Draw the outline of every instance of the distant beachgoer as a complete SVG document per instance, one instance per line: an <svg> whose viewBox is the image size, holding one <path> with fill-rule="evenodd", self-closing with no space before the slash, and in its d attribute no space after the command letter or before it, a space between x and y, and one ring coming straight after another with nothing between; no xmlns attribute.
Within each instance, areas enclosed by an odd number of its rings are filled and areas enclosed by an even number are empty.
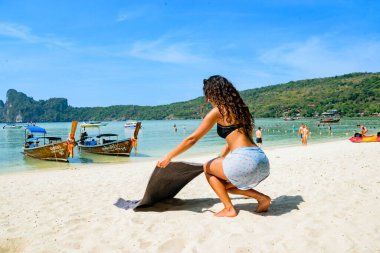
<svg viewBox="0 0 380 253"><path fill-rule="evenodd" d="M204 118L198 128L163 158L156 163L159 168L164 168L170 163L172 159L190 148L217 124L217 132L219 136L226 139L226 143L219 157L212 160L204 164L204 171L208 182L224 205L223 209L214 215L218 217L234 217L238 214L232 203L228 193L242 195L256 199L258 202L258 206L256 210L258 213L267 211L270 205L271 199L270 197L253 189L257 185L263 180L268 177L270 168L268 159L263 151L254 143L252 134L254 126L252 116L247 106L234 86L225 78L221 76L212 76L208 79L203 81L203 89L205 97L213 107L209 113Z"/></svg>
<svg viewBox="0 0 380 253"><path fill-rule="evenodd" d="M357 127L360 127L360 133L363 135L367 133L368 131L368 129L363 125L357 125Z"/></svg>
<svg viewBox="0 0 380 253"><path fill-rule="evenodd" d="M173 126L175 132L177 132L177 127L175 123Z"/></svg>
<svg viewBox="0 0 380 253"><path fill-rule="evenodd" d="M332 128L330 124L328 127L328 131L329 135L332 135Z"/></svg>
<svg viewBox="0 0 380 253"><path fill-rule="evenodd" d="M304 125L303 129L302 130L302 143L303 145L307 145L309 136L310 135L310 131L307 125Z"/></svg>
<svg viewBox="0 0 380 253"><path fill-rule="evenodd" d="M303 134L305 126L305 125L306 124L302 123L299 128L298 133L298 134L301 139L301 144L304 144L304 138Z"/></svg>
<svg viewBox="0 0 380 253"><path fill-rule="evenodd" d="M261 129L261 127L258 127L258 129L255 133L256 137L256 142L258 146L261 146L263 142L263 137Z"/></svg>

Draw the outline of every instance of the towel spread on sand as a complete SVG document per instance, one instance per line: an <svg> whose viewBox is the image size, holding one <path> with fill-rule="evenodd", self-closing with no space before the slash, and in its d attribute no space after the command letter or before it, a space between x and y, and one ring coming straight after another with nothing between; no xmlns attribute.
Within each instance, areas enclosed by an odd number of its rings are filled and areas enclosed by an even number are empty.
<svg viewBox="0 0 380 253"><path fill-rule="evenodd" d="M114 205L120 208L125 209L134 209L136 212L145 207L149 207L161 201L166 200L172 198L187 184L196 177L203 172L203 165L198 163L176 162L171 162L166 168L162 169L156 167L153 172L150 178L143 197L141 200L125 200L120 197Z"/></svg>

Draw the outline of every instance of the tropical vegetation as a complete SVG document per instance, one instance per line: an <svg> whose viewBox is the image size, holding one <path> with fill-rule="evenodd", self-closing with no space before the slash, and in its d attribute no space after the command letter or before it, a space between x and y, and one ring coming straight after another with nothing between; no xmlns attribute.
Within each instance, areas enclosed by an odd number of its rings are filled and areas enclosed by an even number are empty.
<svg viewBox="0 0 380 253"><path fill-rule="evenodd" d="M378 73L353 73L340 76L294 81L286 83L241 91L241 95L255 117L290 117L297 116L308 117L319 116L323 112L333 109L338 110L341 116L368 116L380 114L380 72ZM211 107L205 105L204 97L199 97L188 101L156 106L118 105L103 107L77 107L69 106L66 98L54 98L36 101L22 92L11 89L7 91L7 99L5 103L0 100L0 122L13 122L20 118L25 122L33 121L44 122L52 121L56 122L76 120L82 121L95 120L119 120L136 119L140 120L161 119L192 119L201 118Z"/></svg>

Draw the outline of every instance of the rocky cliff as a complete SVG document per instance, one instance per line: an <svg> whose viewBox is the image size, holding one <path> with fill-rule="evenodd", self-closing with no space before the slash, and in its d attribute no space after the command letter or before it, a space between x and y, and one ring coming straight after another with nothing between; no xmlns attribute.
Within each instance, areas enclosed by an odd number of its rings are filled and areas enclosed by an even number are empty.
<svg viewBox="0 0 380 253"><path fill-rule="evenodd" d="M36 101L32 98L21 92L19 92L13 89L7 90L5 105L1 100L0 106L0 110L2 118L2 121L9 122L51 121L62 121L66 120L68 105L67 99L63 98L53 98L46 100L42 100Z"/></svg>

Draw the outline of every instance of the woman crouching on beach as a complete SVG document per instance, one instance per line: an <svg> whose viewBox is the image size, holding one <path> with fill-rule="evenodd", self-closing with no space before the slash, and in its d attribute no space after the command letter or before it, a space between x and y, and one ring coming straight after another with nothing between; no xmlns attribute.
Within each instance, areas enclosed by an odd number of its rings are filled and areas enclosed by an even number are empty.
<svg viewBox="0 0 380 253"><path fill-rule="evenodd" d="M211 160L204 165L205 174L208 182L220 199L225 208L214 215L221 217L234 217L238 214L232 203L228 193L242 195L256 199L258 202L258 206L256 210L258 213L267 211L271 202L271 198L253 189L257 185L269 175L269 162L264 152L254 143L252 135L254 126L252 116L237 90L226 78L216 75L204 81L203 91L206 99L214 108L207 114L198 128L162 159L157 164L158 167L163 168L167 166L172 159L190 148L209 131L217 123L217 131L218 135L226 140L226 144L219 157Z"/></svg>

